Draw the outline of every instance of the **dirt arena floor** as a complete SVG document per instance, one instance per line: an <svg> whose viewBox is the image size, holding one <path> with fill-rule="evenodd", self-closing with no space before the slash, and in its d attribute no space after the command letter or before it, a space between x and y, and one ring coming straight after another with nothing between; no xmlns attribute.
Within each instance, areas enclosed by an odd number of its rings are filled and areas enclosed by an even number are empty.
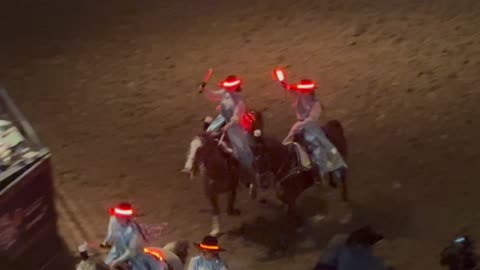
<svg viewBox="0 0 480 270"><path fill-rule="evenodd" d="M340 119L345 126L351 150L349 159L351 191L354 215L350 225L340 225L334 219L310 224L288 240L297 248L286 256L276 256L276 248L285 236L281 209L249 201L243 188L238 202L243 216L223 219L228 233L220 239L228 252L224 255L232 269L311 269L322 247L336 233L342 233L364 224L370 224L385 233L387 239L378 248L378 253L398 269L442 269L438 264L440 250L457 235L467 233L480 240L479 188L477 167L480 162L480 30L480 2L475 0L400 1L386 0L288 0L118 1L19 1L0 7L0 84L5 87L53 153L59 198L77 217L86 240L99 242L107 229L106 209L120 200L131 200L145 215L139 220L151 224L169 223L168 229L156 242L160 243L181 238L198 241L210 229L208 206L199 180L190 180L180 173L189 139L197 132L204 115L213 115L215 106L196 93L195 88L209 66L215 69L214 82L234 72L245 80L244 93L249 107L265 108L268 135L282 139L295 119L291 103L270 75L275 65L286 66L293 81L309 76L319 82L318 96L327 108L321 120ZM305 218L334 209L326 206L324 192L317 186L306 193L299 206ZM67 239L69 230L60 222Z"/></svg>

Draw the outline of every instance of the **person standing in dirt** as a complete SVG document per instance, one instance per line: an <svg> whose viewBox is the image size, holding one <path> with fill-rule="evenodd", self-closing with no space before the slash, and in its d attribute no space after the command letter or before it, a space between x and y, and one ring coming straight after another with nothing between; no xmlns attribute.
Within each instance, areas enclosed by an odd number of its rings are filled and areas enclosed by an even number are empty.
<svg viewBox="0 0 480 270"><path fill-rule="evenodd" d="M232 149L234 157L237 159L244 169L249 175L245 179L249 187L250 197L255 198L256 194L256 186L258 175L255 169L253 153L250 147L250 139L247 132L240 124L240 120L246 110L246 106L240 93L242 89L242 82L236 75L231 75L219 84L223 87L219 90L205 90L205 83L199 87L199 91L205 93L208 99L216 102L220 102L220 113L209 125L206 131L208 133L218 132L223 124L222 132L226 134ZM185 167L182 171L190 174L192 167Z"/></svg>
<svg viewBox="0 0 480 270"><path fill-rule="evenodd" d="M139 225L133 220L134 212L130 203L121 203L109 210L111 215L108 230L108 234L101 246L111 246L111 249L105 261L105 263L109 265L112 270L117 266L127 262L132 266L132 270L163 270L167 269L165 263L156 260L153 256L149 255L144 252L144 244L146 238Z"/></svg>
<svg viewBox="0 0 480 270"><path fill-rule="evenodd" d="M329 172L339 173L341 168L346 168L347 166L343 158L337 149L328 139L318 123L322 111L322 107L319 101L315 96L315 90L317 86L312 80L304 79L297 84L291 85L285 85L286 89L291 91L295 98L294 106L296 111L297 122L292 127L289 133L282 143L287 144L292 142L296 136L301 134L304 141L314 163L318 166L319 174L322 178ZM337 174L336 176L340 178Z"/></svg>
<svg viewBox="0 0 480 270"><path fill-rule="evenodd" d="M188 266L187 270L228 270L226 263L220 258L219 253L225 250L218 245L218 241L216 237L210 236L205 236L201 243L194 243L194 246L200 250L201 254L197 256L191 258Z"/></svg>

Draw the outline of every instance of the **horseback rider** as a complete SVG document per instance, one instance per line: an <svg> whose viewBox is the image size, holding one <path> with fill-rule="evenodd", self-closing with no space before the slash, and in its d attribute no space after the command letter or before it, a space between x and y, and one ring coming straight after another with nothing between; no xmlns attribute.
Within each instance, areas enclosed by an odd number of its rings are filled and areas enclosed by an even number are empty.
<svg viewBox="0 0 480 270"><path fill-rule="evenodd" d="M121 264L128 262L131 266L133 270L164 270L168 268L165 263L157 260L152 256L144 252L144 243L146 242L146 238L141 228L134 220L134 211L130 203L120 203L115 207L110 209L110 218L107 237L101 245L103 247L108 246L112 247L105 261L110 267L112 269Z"/></svg>
<svg viewBox="0 0 480 270"><path fill-rule="evenodd" d="M297 121L292 127L289 133L282 143L287 144L292 142L296 136L300 135L306 145L305 146L310 154L312 160L318 167L322 180L327 173L332 172L337 176L341 169L347 167L345 161L336 148L328 139L318 123L319 118L322 112L322 107L319 101L315 96L315 90L318 86L311 80L305 79L294 85L284 84L285 88L293 93L295 100L294 105L296 112Z"/></svg>
<svg viewBox="0 0 480 270"><path fill-rule="evenodd" d="M256 180L258 176L255 169L252 151L249 144L251 144L248 132L243 128L240 122L246 110L246 106L240 94L242 87L242 82L236 75L231 75L219 84L223 87L219 90L209 90L205 91L205 82L199 87L199 91L203 92L209 100L219 102L220 113L208 126L206 130L207 134L217 133L221 130L227 137L234 156L249 175L246 179L249 187L250 196L254 198L256 194ZM190 174L192 166L185 167L182 171Z"/></svg>

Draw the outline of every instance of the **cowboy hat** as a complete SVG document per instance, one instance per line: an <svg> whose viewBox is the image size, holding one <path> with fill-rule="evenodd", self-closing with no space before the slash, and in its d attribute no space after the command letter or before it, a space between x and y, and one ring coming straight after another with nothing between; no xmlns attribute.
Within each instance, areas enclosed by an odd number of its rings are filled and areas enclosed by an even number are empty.
<svg viewBox="0 0 480 270"><path fill-rule="evenodd" d="M204 251L217 252L225 251L225 249L221 248L218 244L218 239L215 237L209 235L204 237L201 243L193 243L193 245L199 249Z"/></svg>
<svg viewBox="0 0 480 270"><path fill-rule="evenodd" d="M130 218L134 216L135 215L134 210L131 204L129 203L123 202L118 204L114 207L109 209L109 214L112 216L119 217Z"/></svg>

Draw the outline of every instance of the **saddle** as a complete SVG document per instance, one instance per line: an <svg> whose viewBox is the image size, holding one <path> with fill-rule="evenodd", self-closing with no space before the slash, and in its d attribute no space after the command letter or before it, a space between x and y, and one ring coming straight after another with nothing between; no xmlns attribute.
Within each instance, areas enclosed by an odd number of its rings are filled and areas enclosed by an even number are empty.
<svg viewBox="0 0 480 270"><path fill-rule="evenodd" d="M298 165L302 167L303 169L308 170L312 168L313 164L307 152L303 146L299 143L297 142L293 142L290 144L296 154Z"/></svg>

